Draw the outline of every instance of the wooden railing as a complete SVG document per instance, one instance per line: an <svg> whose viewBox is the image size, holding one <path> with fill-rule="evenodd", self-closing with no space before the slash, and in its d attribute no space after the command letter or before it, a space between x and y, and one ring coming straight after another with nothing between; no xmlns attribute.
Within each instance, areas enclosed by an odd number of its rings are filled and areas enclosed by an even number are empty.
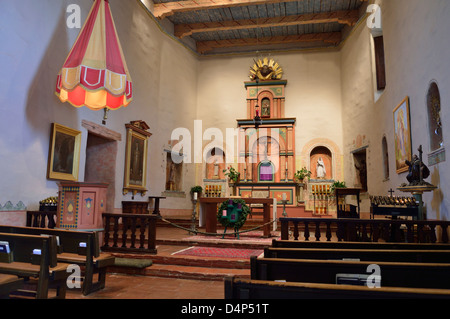
<svg viewBox="0 0 450 319"><path fill-rule="evenodd" d="M44 228L48 228L52 229L56 227L56 211L27 211L26 216L26 226L29 227Z"/></svg>
<svg viewBox="0 0 450 319"><path fill-rule="evenodd" d="M156 223L159 216L154 214L119 214L103 213L104 223L104 237L102 251L108 251L138 253L145 253L156 254Z"/></svg>
<svg viewBox="0 0 450 319"><path fill-rule="evenodd" d="M328 219L306 218L280 218L281 226L281 240L299 240L310 241L312 236L317 241L330 241L335 240L339 241L376 242L380 241L395 242L422 243L449 243L448 229L450 222L446 221L424 221L402 220L353 219Z"/></svg>

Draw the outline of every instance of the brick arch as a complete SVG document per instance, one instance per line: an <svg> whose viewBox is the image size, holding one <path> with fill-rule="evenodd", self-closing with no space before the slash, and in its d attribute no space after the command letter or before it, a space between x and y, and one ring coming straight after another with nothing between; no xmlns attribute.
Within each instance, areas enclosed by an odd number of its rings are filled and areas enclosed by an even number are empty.
<svg viewBox="0 0 450 319"><path fill-rule="evenodd" d="M333 174L332 179L342 181L344 176L343 171L343 156L338 145L331 140L324 138L317 138L319 139L314 139L305 144L301 152L301 163L302 167L307 167L311 172L313 168L311 167L310 158L311 153L315 148L320 147L325 147L331 152L332 158L332 170Z"/></svg>

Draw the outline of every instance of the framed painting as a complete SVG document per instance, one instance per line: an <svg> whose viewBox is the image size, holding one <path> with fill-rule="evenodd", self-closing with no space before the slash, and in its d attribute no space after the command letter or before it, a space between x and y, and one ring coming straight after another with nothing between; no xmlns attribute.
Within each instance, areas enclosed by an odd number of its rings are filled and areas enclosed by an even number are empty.
<svg viewBox="0 0 450 319"><path fill-rule="evenodd" d="M52 124L50 143L47 176L48 179L60 180L77 181L78 179L80 154L81 132L77 130L55 123Z"/></svg>
<svg viewBox="0 0 450 319"><path fill-rule="evenodd" d="M394 122L394 130L395 150L396 172L399 174L408 171L409 167L405 162L406 160L411 161L412 159L411 127L410 124L410 112L409 97L407 97L393 110Z"/></svg>
<svg viewBox="0 0 450 319"><path fill-rule="evenodd" d="M127 134L125 165L124 184L123 193L126 194L131 190L134 195L139 192L143 197L147 191L146 186L147 163L148 138L152 133L147 132L148 126L142 121L134 121L127 125L126 123Z"/></svg>

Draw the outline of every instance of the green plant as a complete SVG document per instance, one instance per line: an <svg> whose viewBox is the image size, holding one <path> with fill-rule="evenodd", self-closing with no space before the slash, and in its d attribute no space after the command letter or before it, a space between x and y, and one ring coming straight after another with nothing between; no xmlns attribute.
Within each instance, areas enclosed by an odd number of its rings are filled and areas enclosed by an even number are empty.
<svg viewBox="0 0 450 319"><path fill-rule="evenodd" d="M304 166L301 170L297 170L297 171L294 176L294 178L301 182L306 178L310 179L312 173L305 167Z"/></svg>
<svg viewBox="0 0 450 319"><path fill-rule="evenodd" d="M197 185L197 186L192 187L190 192L193 194L193 193L197 192L199 194L201 193L203 189L202 188L202 187Z"/></svg>
<svg viewBox="0 0 450 319"><path fill-rule="evenodd" d="M225 176L228 176L229 179L235 182L237 182L237 181L239 177L240 173L236 171L233 167L229 166L228 169L223 170Z"/></svg>
<svg viewBox="0 0 450 319"><path fill-rule="evenodd" d="M336 181L333 183L332 184L330 188L330 192L333 193L334 193L335 189L338 188L346 188L346 184L345 181L341 182L340 181Z"/></svg>

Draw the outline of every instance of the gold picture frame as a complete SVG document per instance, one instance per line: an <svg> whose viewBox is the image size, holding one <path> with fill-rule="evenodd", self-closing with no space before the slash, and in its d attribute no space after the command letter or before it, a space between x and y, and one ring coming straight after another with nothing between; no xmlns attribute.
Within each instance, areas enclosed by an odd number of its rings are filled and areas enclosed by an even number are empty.
<svg viewBox="0 0 450 319"><path fill-rule="evenodd" d="M124 182L123 193L124 195L131 191L134 195L140 192L143 197L147 191L146 185L147 165L148 139L152 134L146 131L150 128L144 121L133 121L126 125L127 134Z"/></svg>
<svg viewBox="0 0 450 319"><path fill-rule="evenodd" d="M57 180L78 181L81 138L81 132L77 130L56 123L52 123L50 142L47 175L47 179Z"/></svg>
<svg viewBox="0 0 450 319"><path fill-rule="evenodd" d="M399 174L408 171L409 169L408 165L406 164L406 160L411 161L412 159L412 147L410 113L410 108L409 97L407 97L393 110L394 122L394 130L395 152L396 171L398 175Z"/></svg>

